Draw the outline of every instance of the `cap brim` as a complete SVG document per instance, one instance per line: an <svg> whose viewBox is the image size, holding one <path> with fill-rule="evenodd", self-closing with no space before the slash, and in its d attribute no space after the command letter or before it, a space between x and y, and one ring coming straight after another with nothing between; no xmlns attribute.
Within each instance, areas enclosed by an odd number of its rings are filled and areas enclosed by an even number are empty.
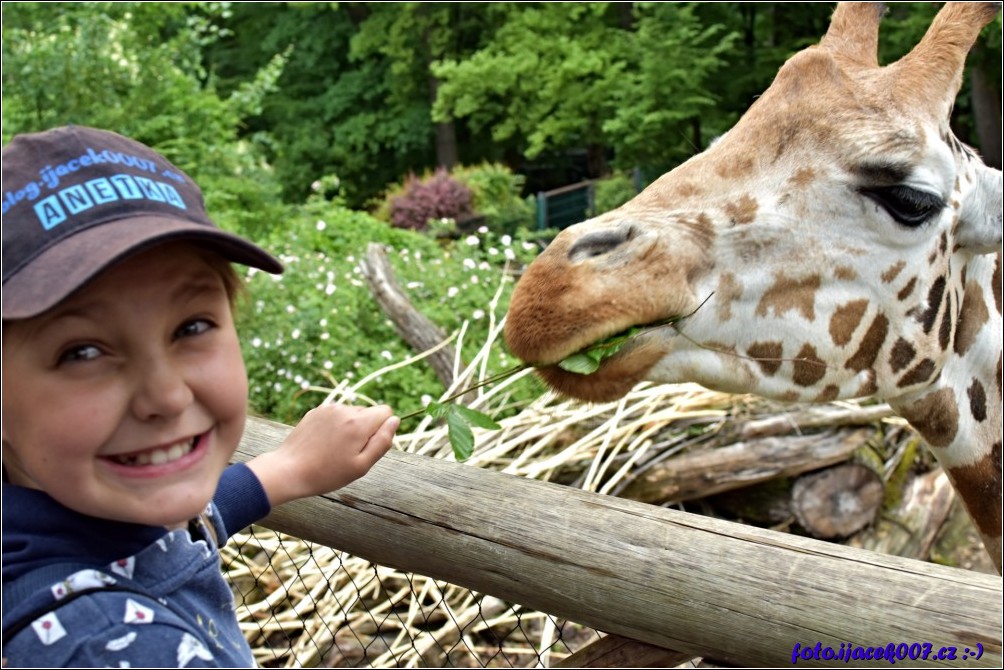
<svg viewBox="0 0 1004 670"><path fill-rule="evenodd" d="M4 284L2 294L2 316L4 320L29 318L43 313L56 305L112 264L138 252L167 241L189 240L212 249L228 260L276 274L283 272L282 264L267 252L240 237L206 225L167 217L149 216L112 221L80 231L39 254L33 261Z"/></svg>

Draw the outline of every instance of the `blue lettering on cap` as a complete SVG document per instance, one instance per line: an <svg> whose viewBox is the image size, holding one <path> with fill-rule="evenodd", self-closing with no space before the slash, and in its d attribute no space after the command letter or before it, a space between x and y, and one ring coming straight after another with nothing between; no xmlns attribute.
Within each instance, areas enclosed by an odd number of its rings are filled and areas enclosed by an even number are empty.
<svg viewBox="0 0 1004 670"><path fill-rule="evenodd" d="M75 185L64 189L59 192L59 196L71 214L76 214L81 212L94 206L94 202L83 185Z"/></svg>
<svg viewBox="0 0 1004 670"><path fill-rule="evenodd" d="M98 178L86 182L85 185L94 200L96 204L101 204L113 201L120 199L118 195L107 178Z"/></svg>
<svg viewBox="0 0 1004 670"><path fill-rule="evenodd" d="M36 204L34 209L44 229L49 230L62 223L67 219L67 215L63 209L56 195L52 195L47 197Z"/></svg>
<svg viewBox="0 0 1004 670"><path fill-rule="evenodd" d="M140 199L144 197L139 187L131 176L126 174L117 174L109 178L124 199Z"/></svg>
<svg viewBox="0 0 1004 670"><path fill-rule="evenodd" d="M160 202L165 202L166 200L157 183L147 178L141 177L135 177L134 179L142 191L144 196L148 199Z"/></svg>

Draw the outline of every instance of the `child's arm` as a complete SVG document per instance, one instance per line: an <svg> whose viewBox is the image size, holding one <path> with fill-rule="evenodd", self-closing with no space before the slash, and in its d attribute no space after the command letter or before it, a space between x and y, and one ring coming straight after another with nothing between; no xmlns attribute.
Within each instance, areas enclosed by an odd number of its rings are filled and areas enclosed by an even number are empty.
<svg viewBox="0 0 1004 670"><path fill-rule="evenodd" d="M270 502L273 507L295 499L326 493L340 488L364 475L389 449L400 422L388 406L364 407L337 405L325 405L309 411L278 448L249 460L247 465L258 478Z"/></svg>

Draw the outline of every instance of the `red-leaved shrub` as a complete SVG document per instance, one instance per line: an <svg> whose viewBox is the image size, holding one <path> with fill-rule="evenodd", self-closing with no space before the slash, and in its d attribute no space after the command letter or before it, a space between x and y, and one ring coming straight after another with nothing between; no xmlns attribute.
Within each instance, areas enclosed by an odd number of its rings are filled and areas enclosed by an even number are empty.
<svg viewBox="0 0 1004 670"><path fill-rule="evenodd" d="M473 196L471 190L463 183L455 179L443 168L438 168L434 174L422 180L413 175L409 176L404 185L404 193L392 199L390 209L391 223L396 227L420 230L425 230L430 219L450 218L458 221L462 221L473 216Z"/></svg>

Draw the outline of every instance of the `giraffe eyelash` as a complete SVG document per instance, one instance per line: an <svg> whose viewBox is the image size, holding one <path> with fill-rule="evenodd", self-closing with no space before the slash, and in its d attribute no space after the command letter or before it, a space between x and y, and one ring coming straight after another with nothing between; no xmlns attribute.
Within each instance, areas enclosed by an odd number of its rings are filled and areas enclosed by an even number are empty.
<svg viewBox="0 0 1004 670"><path fill-rule="evenodd" d="M945 207L945 203L943 199L936 195L910 187L901 185L896 186L864 188L859 190L862 194L872 200L888 213L898 223L909 228L917 228L931 219Z"/></svg>

